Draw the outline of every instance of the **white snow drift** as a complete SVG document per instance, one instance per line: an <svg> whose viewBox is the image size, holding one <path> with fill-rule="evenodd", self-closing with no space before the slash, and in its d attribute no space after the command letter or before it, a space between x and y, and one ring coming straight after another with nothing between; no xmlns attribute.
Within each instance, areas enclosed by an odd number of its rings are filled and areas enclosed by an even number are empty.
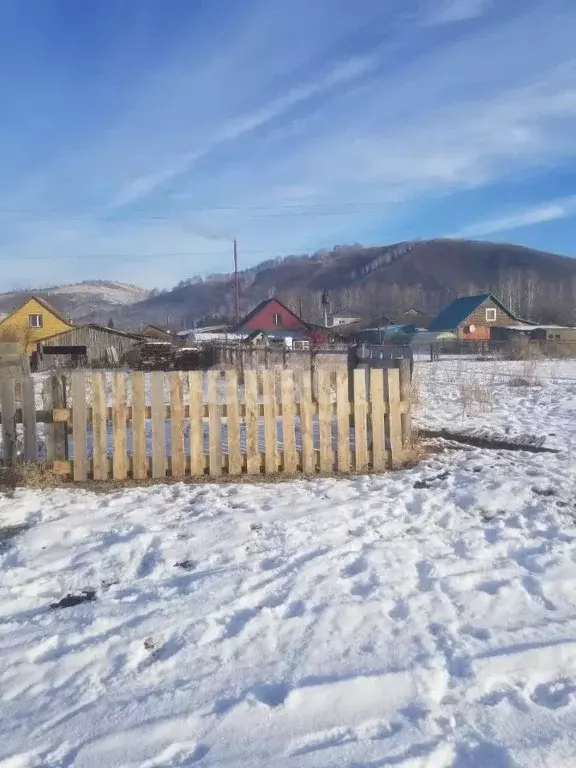
<svg viewBox="0 0 576 768"><path fill-rule="evenodd" d="M576 364L539 370L539 387L509 387L509 364L450 363L419 366L421 420L447 426L490 424L501 431L543 433L560 454L530 454L472 449L439 453L414 469L385 476L266 485L162 486L97 495L81 491L20 492L0 499L0 764L9 768L222 766L244 768L271 766L402 766L406 768L561 768L576 765L576 543L573 445L576 426ZM97 599L69 608L51 609L50 604L91 588ZM484 374L491 396L471 392L461 382L473 372Z"/></svg>

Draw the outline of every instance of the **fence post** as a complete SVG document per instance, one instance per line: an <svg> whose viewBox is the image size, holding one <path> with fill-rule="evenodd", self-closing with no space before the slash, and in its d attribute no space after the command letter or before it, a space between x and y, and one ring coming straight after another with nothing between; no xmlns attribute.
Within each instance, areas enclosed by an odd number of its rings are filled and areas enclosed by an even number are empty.
<svg viewBox="0 0 576 768"><path fill-rule="evenodd" d="M2 378L0 381L0 410L2 417L3 460L5 466L12 466L15 462L17 458L17 442L16 419L15 396L15 380L12 378Z"/></svg>
<svg viewBox="0 0 576 768"><path fill-rule="evenodd" d="M53 422L46 425L45 436L46 434L46 448L47 460L52 462L57 461L66 461L68 458L68 447L67 422ZM44 401L45 409L50 412L51 418L55 409L66 409L66 390L64 377L54 373L50 378L46 380L44 387Z"/></svg>

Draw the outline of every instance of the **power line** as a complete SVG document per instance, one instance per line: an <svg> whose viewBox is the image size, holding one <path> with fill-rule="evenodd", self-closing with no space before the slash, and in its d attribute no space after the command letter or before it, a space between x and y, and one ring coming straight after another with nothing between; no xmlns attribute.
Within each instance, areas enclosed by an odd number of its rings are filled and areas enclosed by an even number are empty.
<svg viewBox="0 0 576 768"><path fill-rule="evenodd" d="M21 256L15 255L0 255L0 261L52 261L61 260L106 259L147 260L176 257L227 257L227 251L223 249L222 251L204 251L162 252L152 254L102 253L98 254L60 255ZM269 255L270 259L286 258L269 248L267 249L241 249L244 254L260 255L265 254ZM300 248L297 253L293 251L285 256L304 256L324 249L314 246Z"/></svg>
<svg viewBox="0 0 576 768"><path fill-rule="evenodd" d="M326 216L353 215L371 207L383 207L390 204L385 201L366 201L361 203L355 202L343 203L336 207L323 203L280 204L275 206L220 206L188 208L182 215L163 215L149 214L137 216L131 215L126 218L120 218L117 213L105 215L91 215L90 213L79 215L67 214L63 209L50 209L0 208L0 214L29 214L41 218L59 215L68 220L82 220L86 219L102 221L108 221L112 223L130 221L172 221L185 219L187 213L236 212L247 212L251 214L246 218L268 218L302 216Z"/></svg>
<svg viewBox="0 0 576 768"><path fill-rule="evenodd" d="M189 251L187 252L157 253L153 254L91 254L69 255L39 256L0 256L0 261L36 261L69 260L76 259L80 260L87 259L129 259L142 260L183 256L226 256L225 252L197 252ZM247 250L246 253L270 253L270 250Z"/></svg>

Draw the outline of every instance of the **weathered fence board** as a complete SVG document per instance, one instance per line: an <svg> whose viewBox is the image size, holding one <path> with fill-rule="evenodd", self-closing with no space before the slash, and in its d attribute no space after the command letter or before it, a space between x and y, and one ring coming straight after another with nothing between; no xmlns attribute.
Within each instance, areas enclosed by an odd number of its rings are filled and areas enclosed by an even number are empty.
<svg viewBox="0 0 576 768"><path fill-rule="evenodd" d="M247 474L259 474L261 470L261 461L259 451L259 432L258 383L256 371L246 370L244 375L245 389L245 416L246 438L247 470Z"/></svg>
<svg viewBox="0 0 576 768"><path fill-rule="evenodd" d="M401 414L400 382L399 369L387 369L387 382L386 393L388 404L388 418L389 438L392 466L396 466L401 462L403 455Z"/></svg>
<svg viewBox="0 0 576 768"><path fill-rule="evenodd" d="M190 434L190 470L192 475L199 476L204 473L203 436L203 407L202 392L203 380L201 372L191 372L188 374L189 386L189 404Z"/></svg>
<svg viewBox="0 0 576 768"><path fill-rule="evenodd" d="M228 371L226 374L226 394L227 416L227 435L228 457L228 471L230 475L241 475L243 463L240 438L240 412L238 398L238 374L234 371Z"/></svg>
<svg viewBox="0 0 576 768"><path fill-rule="evenodd" d="M83 372L74 372L71 376L71 396L74 407L74 414L72 425L72 431L74 450L73 477L75 481L82 482L88 479L87 433L87 420L88 412L86 392L86 374Z"/></svg>
<svg viewBox="0 0 576 768"><path fill-rule="evenodd" d="M222 428L221 415L220 392L220 383L221 379L219 371L210 371L207 373L208 385L207 389L208 401L209 423L209 472L211 476L218 476L222 474Z"/></svg>
<svg viewBox="0 0 576 768"><path fill-rule="evenodd" d="M384 405L385 407L383 369L373 368L370 371L370 391L371 413L372 437L372 466L374 470L379 472L385 470L387 465L387 456L385 438Z"/></svg>
<svg viewBox="0 0 576 768"><path fill-rule="evenodd" d="M262 382L264 413L265 466L265 470L266 474L276 474L278 470L277 438L277 428L275 402L275 381L274 372L267 370L262 372Z"/></svg>
<svg viewBox="0 0 576 768"><path fill-rule="evenodd" d="M142 480L146 478L148 473L148 468L146 444L146 417L145 374L141 372L134 372L132 375L132 438L133 468L132 472L134 480Z"/></svg>
<svg viewBox="0 0 576 768"><path fill-rule="evenodd" d="M164 388L165 378L163 372L151 372L150 377L151 407L152 447L152 477L156 479L162 478L166 476L166 468L167 462L166 452L165 417Z"/></svg>
<svg viewBox="0 0 576 768"><path fill-rule="evenodd" d="M105 381L103 373L97 372L92 374L92 420L93 442L93 476L94 480L102 480L107 479L108 475L107 446L107 418L106 395Z"/></svg>
<svg viewBox="0 0 576 768"><path fill-rule="evenodd" d="M336 397L337 419L337 432L338 436L337 449L337 468L340 473L348 473L350 470L350 410L348 373L343 371L336 371Z"/></svg>
<svg viewBox="0 0 576 768"><path fill-rule="evenodd" d="M313 474L316 470L316 459L314 447L313 414L312 391L312 383L310 371L300 371L299 376L300 413L301 449L301 459L302 471L306 474Z"/></svg>
<svg viewBox="0 0 576 768"><path fill-rule="evenodd" d="M186 466L185 455L184 426L183 419L184 410L183 405L183 391L182 378L180 372L173 372L170 377L170 381L171 389L170 393L171 401L171 464L172 476L176 478L184 478Z"/></svg>
<svg viewBox="0 0 576 768"><path fill-rule="evenodd" d="M355 439L355 470L358 472L365 472L368 468L367 420L366 379L366 374L365 370L359 369L353 370L354 382L354 409Z"/></svg>
<svg viewBox="0 0 576 768"><path fill-rule="evenodd" d="M11 466L16 462L17 456L16 408L15 391L15 379L3 378L0 381L0 409L2 416L3 461L5 466Z"/></svg>
<svg viewBox="0 0 576 768"><path fill-rule="evenodd" d="M331 375L329 371L323 370L317 371L318 385L318 410L319 432L319 446L320 460L319 464L321 472L328 473L333 470L332 429L332 423L333 411L331 397Z"/></svg>
<svg viewBox="0 0 576 768"><path fill-rule="evenodd" d="M304 474L382 471L402 463L410 446L410 390L398 369L344 372L318 369L313 378L310 371L245 371L243 377L232 371L188 372L185 382L181 373L74 372L67 378L60 375L49 379L44 392L44 410L35 411L33 380L5 378L0 383L0 401L4 464L38 460L36 422L44 422L47 438L47 457L56 470L80 482L109 480L182 478L207 474L213 477L283 473L291 477L301 470ZM23 452L18 448L23 432Z"/></svg>
<svg viewBox="0 0 576 768"><path fill-rule="evenodd" d="M281 395L283 419L283 461L282 468L284 473L288 475L296 474L298 463L298 456L296 447L295 430L295 424L294 379L292 371L282 371L281 376Z"/></svg>
<svg viewBox="0 0 576 768"><path fill-rule="evenodd" d="M124 373L112 373L112 385L113 417L112 421L113 437L113 478L119 480L124 480L127 476L127 453L126 430L126 419L127 415L126 404L126 381Z"/></svg>

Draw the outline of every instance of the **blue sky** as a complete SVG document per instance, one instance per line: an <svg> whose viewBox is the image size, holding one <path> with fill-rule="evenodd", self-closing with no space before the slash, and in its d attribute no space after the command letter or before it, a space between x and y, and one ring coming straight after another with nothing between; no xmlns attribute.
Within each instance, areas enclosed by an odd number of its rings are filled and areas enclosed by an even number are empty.
<svg viewBox="0 0 576 768"><path fill-rule="evenodd" d="M448 235L517 242L576 256L576 4L573 0L191 0L97 0L0 0L0 261L0 289L26 288L91 278L113 279L166 288L184 277L231 269L231 239L237 236L243 267L280 254L305 252L343 242L381 243Z"/></svg>

